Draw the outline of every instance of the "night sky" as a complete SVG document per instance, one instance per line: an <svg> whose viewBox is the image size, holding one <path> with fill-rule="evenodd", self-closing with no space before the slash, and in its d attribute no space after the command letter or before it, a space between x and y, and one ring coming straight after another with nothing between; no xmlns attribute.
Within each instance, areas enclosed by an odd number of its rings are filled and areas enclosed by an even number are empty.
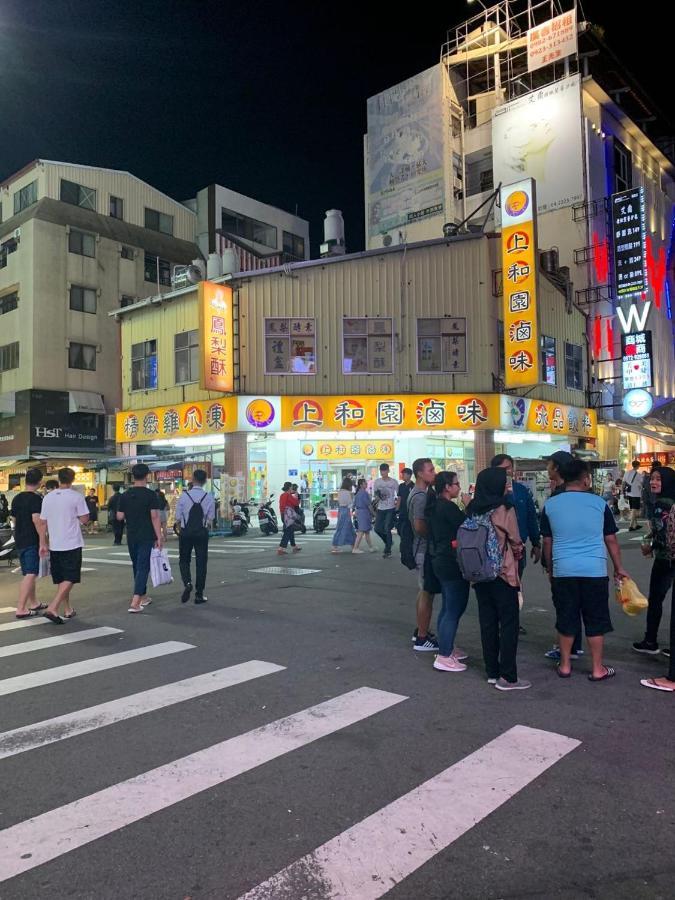
<svg viewBox="0 0 675 900"><path fill-rule="evenodd" d="M310 220L313 256L322 237L323 211L334 206L344 210L348 250L363 249L363 141L368 97L436 63L448 28L480 9L454 0L428 12L428 4L311 3L234 3L227 0L105 0L0 0L0 181L36 157L128 170L181 201L213 181L298 214ZM658 28L656 10L643 23L609 12L616 5L598 0L584 3L585 17L605 27L607 41L664 109L672 110L671 79L658 76L672 55L670 28Z"/></svg>

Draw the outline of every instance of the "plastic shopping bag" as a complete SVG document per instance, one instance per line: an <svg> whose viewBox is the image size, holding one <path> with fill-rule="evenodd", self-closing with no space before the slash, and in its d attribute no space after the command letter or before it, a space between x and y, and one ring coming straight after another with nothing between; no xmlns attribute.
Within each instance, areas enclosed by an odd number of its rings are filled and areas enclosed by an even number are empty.
<svg viewBox="0 0 675 900"><path fill-rule="evenodd" d="M42 578L50 576L50 559L49 555L39 558L39 565L38 578Z"/></svg>
<svg viewBox="0 0 675 900"><path fill-rule="evenodd" d="M629 578L625 578L615 583L616 599L627 615L635 616L648 607L648 600L642 594L634 581Z"/></svg>
<svg viewBox="0 0 675 900"><path fill-rule="evenodd" d="M173 579L168 555L165 549L160 550L153 548L151 552L150 565L150 571L152 583L155 588L162 585L171 583Z"/></svg>

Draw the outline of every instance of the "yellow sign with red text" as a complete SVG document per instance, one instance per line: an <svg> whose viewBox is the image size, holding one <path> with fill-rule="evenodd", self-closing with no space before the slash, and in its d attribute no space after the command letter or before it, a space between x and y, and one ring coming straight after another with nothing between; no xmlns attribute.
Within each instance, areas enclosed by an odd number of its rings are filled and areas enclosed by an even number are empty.
<svg viewBox="0 0 675 900"><path fill-rule="evenodd" d="M137 411L133 410L118 412L116 418L116 441L122 443L138 443L179 438L189 438L237 431L237 397L229 397L209 401L185 403L171 406L158 406Z"/></svg>
<svg viewBox="0 0 675 900"><path fill-rule="evenodd" d="M199 349L201 362L200 377L200 387L205 390L227 393L234 392L233 315L233 292L231 287L203 280L198 286L199 320Z"/></svg>
<svg viewBox="0 0 675 900"><path fill-rule="evenodd" d="M314 460L394 460L394 441L345 441L326 441L306 442L301 444L301 451L303 459Z"/></svg>
<svg viewBox="0 0 675 900"><path fill-rule="evenodd" d="M537 385L540 381L540 361L537 292L536 192L533 178L501 187L503 292L503 307L505 384L507 389Z"/></svg>

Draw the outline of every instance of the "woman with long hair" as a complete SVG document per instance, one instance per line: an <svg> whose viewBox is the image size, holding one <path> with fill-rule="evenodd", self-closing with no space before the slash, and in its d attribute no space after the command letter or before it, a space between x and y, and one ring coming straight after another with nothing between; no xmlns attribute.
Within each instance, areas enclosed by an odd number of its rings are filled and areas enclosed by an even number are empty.
<svg viewBox="0 0 675 900"><path fill-rule="evenodd" d="M340 553L342 547L347 546L353 550L356 536L351 517L351 510L353 497L352 494L353 482L349 476L345 476L338 494L338 517L336 529L332 542L331 553Z"/></svg>
<svg viewBox="0 0 675 900"><path fill-rule="evenodd" d="M283 531L279 546L277 550L277 555L287 555L286 548L290 542L293 554L298 552L302 549L295 544L295 527L298 520L297 511L299 507L299 499L297 495L292 492L292 483L288 481L284 483L279 501L280 514L283 526Z"/></svg>
<svg viewBox="0 0 675 900"><path fill-rule="evenodd" d="M378 551L373 547L370 533L372 529L372 511L371 498L367 490L367 481L363 478L359 478L357 484L357 491L354 500L354 508L357 520L357 534L352 553L357 554L365 553L360 548L361 541L365 538L365 541L368 546L371 553Z"/></svg>
<svg viewBox="0 0 675 900"><path fill-rule="evenodd" d="M501 570L494 580L474 584L478 600L479 618L484 659L489 683L503 691L528 689L532 683L518 678L516 660L519 625L519 587L518 562L524 551L513 504L507 494L507 474L504 468L490 468L480 472L477 478L474 497L466 510L467 516L494 530L501 556Z"/></svg>
<svg viewBox="0 0 675 900"><path fill-rule="evenodd" d="M432 560L433 571L441 586L442 605L437 624L437 636L439 651L434 662L434 668L440 671L453 672L464 672L467 667L462 661L467 656L454 644L460 620L466 609L470 587L469 582L463 578L457 561L455 548L458 528L467 517L453 501L460 495L460 486L457 474L448 470L437 473L431 490L428 495L425 516L429 530L429 542L428 547Z"/></svg>

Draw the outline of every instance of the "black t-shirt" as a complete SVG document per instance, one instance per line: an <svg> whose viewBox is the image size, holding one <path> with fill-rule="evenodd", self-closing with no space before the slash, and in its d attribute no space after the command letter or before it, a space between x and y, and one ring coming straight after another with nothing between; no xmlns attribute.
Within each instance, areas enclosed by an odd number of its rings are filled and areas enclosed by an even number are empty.
<svg viewBox="0 0 675 900"><path fill-rule="evenodd" d="M39 545L39 537L32 519L33 514L39 514L42 506L42 498L37 492L23 491L15 496L12 501L11 515L15 520L15 546L18 551L34 546Z"/></svg>
<svg viewBox="0 0 675 900"><path fill-rule="evenodd" d="M120 497L119 512L125 513L128 543L153 543L157 540L151 517L151 510L159 510L159 502L156 492L144 487L131 487Z"/></svg>
<svg viewBox="0 0 675 900"><path fill-rule="evenodd" d="M399 513L400 518L407 518L407 503L409 495L415 485L412 480L408 483L403 482L398 486L397 496L400 498Z"/></svg>
<svg viewBox="0 0 675 900"><path fill-rule="evenodd" d="M444 499L439 499L436 503L429 521L432 539L429 545L433 561L433 570L439 580L461 579L462 575L457 562L456 551L451 545L456 540L459 527L467 517L455 503Z"/></svg>

